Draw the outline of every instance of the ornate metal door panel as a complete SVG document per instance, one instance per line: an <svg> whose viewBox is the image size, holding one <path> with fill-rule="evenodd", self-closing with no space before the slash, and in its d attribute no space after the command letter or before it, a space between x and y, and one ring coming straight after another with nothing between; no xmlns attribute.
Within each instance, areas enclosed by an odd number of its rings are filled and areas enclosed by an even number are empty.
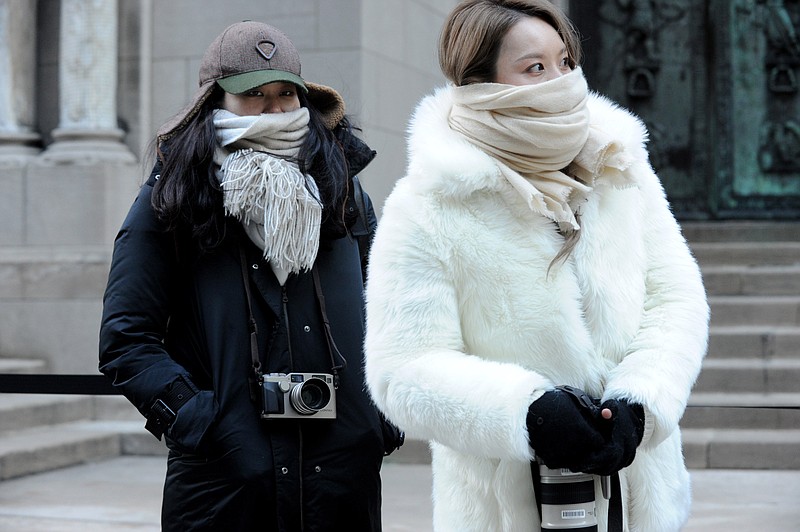
<svg viewBox="0 0 800 532"><path fill-rule="evenodd" d="M570 12L584 38L585 57L584 66L590 86L636 112L650 129L652 162L662 179L676 214L683 218L800 218L800 49L800 0L571 0Z"/></svg>

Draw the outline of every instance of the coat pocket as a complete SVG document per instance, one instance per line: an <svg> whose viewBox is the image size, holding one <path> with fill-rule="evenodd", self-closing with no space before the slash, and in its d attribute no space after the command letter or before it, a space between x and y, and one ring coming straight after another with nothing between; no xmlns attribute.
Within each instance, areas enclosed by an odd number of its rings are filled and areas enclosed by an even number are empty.
<svg viewBox="0 0 800 532"><path fill-rule="evenodd" d="M217 417L218 407L213 391L201 390L184 405L180 408L174 421L167 431L167 445L182 453L194 454L199 451Z"/></svg>

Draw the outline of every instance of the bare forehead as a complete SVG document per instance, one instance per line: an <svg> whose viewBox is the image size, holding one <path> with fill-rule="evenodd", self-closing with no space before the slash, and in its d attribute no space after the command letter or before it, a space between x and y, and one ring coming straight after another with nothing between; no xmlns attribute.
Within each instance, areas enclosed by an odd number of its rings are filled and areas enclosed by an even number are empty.
<svg viewBox="0 0 800 532"><path fill-rule="evenodd" d="M566 46L556 30L550 24L539 18L526 16L519 19L509 30L503 40L502 49L520 58L524 56L536 55L559 54L566 52Z"/></svg>

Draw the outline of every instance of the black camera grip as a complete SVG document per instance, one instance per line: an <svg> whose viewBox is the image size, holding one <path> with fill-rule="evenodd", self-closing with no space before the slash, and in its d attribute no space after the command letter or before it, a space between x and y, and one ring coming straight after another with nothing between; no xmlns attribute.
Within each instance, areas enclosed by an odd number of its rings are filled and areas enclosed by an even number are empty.
<svg viewBox="0 0 800 532"><path fill-rule="evenodd" d="M264 382L262 385L263 403L264 413L280 415L285 413L283 394L277 382Z"/></svg>

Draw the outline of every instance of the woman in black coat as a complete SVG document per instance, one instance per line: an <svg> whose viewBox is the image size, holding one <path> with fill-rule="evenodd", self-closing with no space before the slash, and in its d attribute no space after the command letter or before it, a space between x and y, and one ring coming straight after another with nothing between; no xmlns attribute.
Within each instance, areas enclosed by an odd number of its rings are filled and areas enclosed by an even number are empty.
<svg viewBox="0 0 800 532"><path fill-rule="evenodd" d="M200 66L200 88L188 107L160 129L156 144L157 163L117 235L104 305L100 337L100 368L147 419L147 429L167 443L169 454L162 512L162 530L307 530L380 530L380 466L383 457L402 443L402 434L380 417L365 391L363 377L363 257L376 222L369 197L360 190L355 176L375 154L352 133L339 94L327 87L305 82L300 76L300 58L290 40L276 28L252 21L231 25L210 46Z"/></svg>

